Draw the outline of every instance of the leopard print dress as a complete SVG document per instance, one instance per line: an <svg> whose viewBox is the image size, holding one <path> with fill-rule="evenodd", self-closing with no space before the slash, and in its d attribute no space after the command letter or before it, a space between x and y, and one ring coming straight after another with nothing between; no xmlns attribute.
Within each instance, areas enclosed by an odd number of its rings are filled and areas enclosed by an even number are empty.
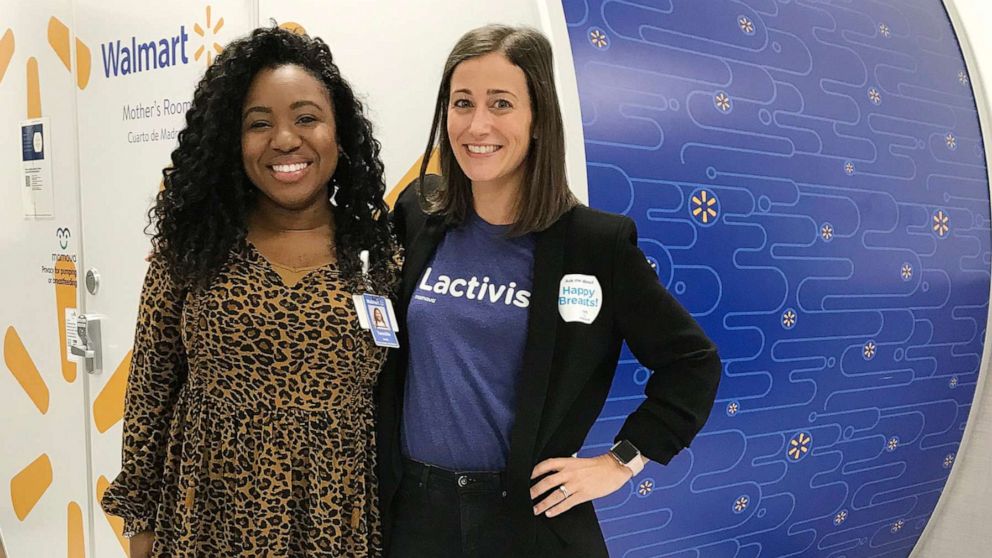
<svg viewBox="0 0 992 558"><path fill-rule="evenodd" d="M101 504L108 514L124 517L126 535L152 529L156 534L153 557L361 557L381 555L373 431L374 387L386 354L359 325L351 296L333 264L314 270L289 287L251 243L242 244L209 288L187 293L175 286L161 260L153 257L144 283L126 398L122 471L105 493Z"/></svg>

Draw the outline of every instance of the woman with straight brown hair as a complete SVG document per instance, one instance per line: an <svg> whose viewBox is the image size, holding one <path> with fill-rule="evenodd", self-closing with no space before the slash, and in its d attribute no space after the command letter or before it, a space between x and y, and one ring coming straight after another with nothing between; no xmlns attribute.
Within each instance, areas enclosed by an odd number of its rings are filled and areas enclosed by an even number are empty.
<svg viewBox="0 0 992 558"><path fill-rule="evenodd" d="M627 486L649 460L664 464L690 443L709 415L722 369L715 347L694 320L663 287L639 248L633 220L582 207L570 191L566 180L563 126L554 83L552 51L548 40L536 30L497 25L471 30L458 41L445 63L425 163L438 145L442 175L422 175L399 198L392 218L407 253L399 299L401 344L380 380L378 422L381 496L387 555L395 557L602 557L608 554L591 501ZM619 429L614 447L591 458L574 457L606 401L624 340L644 366L655 371L645 387L646 398Z"/></svg>

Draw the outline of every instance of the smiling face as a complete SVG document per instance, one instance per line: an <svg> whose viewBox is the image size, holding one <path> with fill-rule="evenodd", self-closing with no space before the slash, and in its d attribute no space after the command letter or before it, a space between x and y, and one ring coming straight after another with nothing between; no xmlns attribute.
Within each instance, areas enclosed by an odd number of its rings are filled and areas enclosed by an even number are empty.
<svg viewBox="0 0 992 558"><path fill-rule="evenodd" d="M338 147L333 109L330 95L322 83L301 67L294 65L285 65L259 71L252 81L243 108L241 143L243 164L250 181L263 193L266 202L284 210L297 211L328 203L327 185L336 168L338 160Z"/></svg>
<svg viewBox="0 0 992 558"><path fill-rule="evenodd" d="M460 168L475 186L517 187L524 178L526 156L530 148L531 138L532 112L525 73L500 53L492 53L461 62L453 72L450 85L450 95L447 113L447 132L450 144Z"/></svg>

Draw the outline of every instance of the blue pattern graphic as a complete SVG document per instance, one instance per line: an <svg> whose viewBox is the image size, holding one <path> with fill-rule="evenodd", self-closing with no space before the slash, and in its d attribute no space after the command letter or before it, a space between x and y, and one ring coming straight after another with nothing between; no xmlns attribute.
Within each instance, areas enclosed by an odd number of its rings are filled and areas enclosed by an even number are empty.
<svg viewBox="0 0 992 558"><path fill-rule="evenodd" d="M591 206L631 216L639 225L640 245L661 279L718 343L725 367L717 402L701 436L667 466L652 463L627 487L596 503L612 556L738 558L791 556L908 557L932 512L956 458L975 388L985 333L990 277L990 214L986 164L970 81L948 16L939 0L585 0L563 1L579 86ZM638 405L649 373L625 349L610 398L583 451L585 455L605 452L625 417Z"/></svg>

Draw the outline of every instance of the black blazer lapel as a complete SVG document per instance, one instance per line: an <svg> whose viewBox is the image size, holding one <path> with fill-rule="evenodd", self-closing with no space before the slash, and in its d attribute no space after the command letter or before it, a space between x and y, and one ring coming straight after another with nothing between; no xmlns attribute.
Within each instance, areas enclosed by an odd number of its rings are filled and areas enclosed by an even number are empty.
<svg viewBox="0 0 992 558"><path fill-rule="evenodd" d="M378 432L383 435L379 440L381 457L392 463L382 463L383 468L392 472L392 479L381 479L383 484L382 501L384 508L390 506L393 493L402 474L402 462L400 450L400 430L409 340L406 326L406 312L413 292L425 266L434 253L447 228L442 217L428 216L422 227L405 246L405 259L399 299L396 310L401 324L400 333L400 349L391 355L380 379L380 400Z"/></svg>
<svg viewBox="0 0 992 558"><path fill-rule="evenodd" d="M447 230L443 217L432 215L427 217L423 227L408 244L405 255L405 262L403 268L403 275L401 297L399 303L404 315L417 283L422 274L425 267L434 253L439 243Z"/></svg>
<svg viewBox="0 0 992 558"><path fill-rule="evenodd" d="M529 499L530 474L534 465L532 461L543 412L554 351L558 319L557 302L558 290L563 268L564 251L571 211L538 235L534 256L533 288L528 316L528 329L517 395L514 424L511 432L508 464L509 490L510 506L515 511L517 529L528 539L533 540L534 534L533 516L528 517L532 506Z"/></svg>

